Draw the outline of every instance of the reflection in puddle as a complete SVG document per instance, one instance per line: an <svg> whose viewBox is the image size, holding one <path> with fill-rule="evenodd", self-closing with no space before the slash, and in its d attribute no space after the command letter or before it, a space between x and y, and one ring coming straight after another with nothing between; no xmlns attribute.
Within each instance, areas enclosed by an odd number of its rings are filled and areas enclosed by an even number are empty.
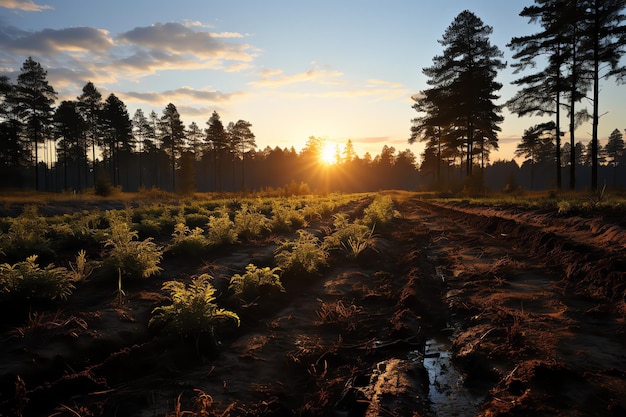
<svg viewBox="0 0 626 417"><path fill-rule="evenodd" d="M476 414L479 404L483 397L473 393L464 385L464 378L461 372L452 364L450 351L451 343L449 339L442 336L437 338L427 340L425 348L423 363L429 375L429 398L433 412L439 416L472 416Z"/></svg>

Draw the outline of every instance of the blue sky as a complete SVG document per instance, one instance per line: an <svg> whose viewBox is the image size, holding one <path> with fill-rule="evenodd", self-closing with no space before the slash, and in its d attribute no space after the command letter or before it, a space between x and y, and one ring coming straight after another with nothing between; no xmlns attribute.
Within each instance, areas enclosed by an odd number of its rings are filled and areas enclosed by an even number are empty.
<svg viewBox="0 0 626 417"><path fill-rule="evenodd" d="M511 63L511 54L506 45L512 37L532 33L539 30L517 15L530 1L474 0L470 1L450 0L436 2L418 0L358 1L301 1L179 0L175 1L113 0L0 0L0 72L15 78L24 60L30 55L48 70L48 78L59 94L59 99L75 99L87 81L92 81L104 96L114 93L125 102L131 116L138 107L148 114L153 110L160 114L170 101L176 105L186 126L195 121L202 129L213 111L218 111L224 124L242 119L250 122L259 147L273 146L302 148L309 136L324 137L341 145L351 138L358 154L378 154L385 144L400 151L408 148L418 155L423 149L420 144L408 145L410 121L415 115L410 97L428 86L421 69L431 65L433 57L442 52L438 41L455 17L465 9L472 11L494 30L491 41L505 53L505 60ZM613 129L625 129L621 122L624 114L624 88L609 81L602 84L601 109L600 138L606 138ZM523 130L539 119L519 118L506 112L500 139L501 150L493 154L491 159L510 159ZM498 77L505 86L500 92L502 103L514 94L511 70L507 69ZM590 136L591 127L584 125L577 130L577 137L585 143Z"/></svg>

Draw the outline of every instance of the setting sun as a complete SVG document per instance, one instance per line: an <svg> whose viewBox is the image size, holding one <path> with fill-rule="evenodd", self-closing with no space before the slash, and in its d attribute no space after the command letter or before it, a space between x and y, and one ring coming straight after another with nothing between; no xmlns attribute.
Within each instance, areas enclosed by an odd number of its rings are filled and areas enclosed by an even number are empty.
<svg viewBox="0 0 626 417"><path fill-rule="evenodd" d="M322 146L319 156L320 162L327 165L332 165L337 163L336 150L334 144L329 142L325 142Z"/></svg>

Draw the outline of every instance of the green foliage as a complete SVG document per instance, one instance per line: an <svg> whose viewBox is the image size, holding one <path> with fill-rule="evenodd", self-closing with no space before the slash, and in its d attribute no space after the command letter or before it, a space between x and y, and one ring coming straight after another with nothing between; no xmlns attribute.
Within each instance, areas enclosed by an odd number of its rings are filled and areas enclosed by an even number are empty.
<svg viewBox="0 0 626 417"><path fill-rule="evenodd" d="M217 246L232 244L237 243L238 235L234 223L229 219L227 209L223 208L218 211L218 216L210 216L207 226L208 230L208 235L207 240L210 245Z"/></svg>
<svg viewBox="0 0 626 417"><path fill-rule="evenodd" d="M331 250L340 250L349 258L355 258L366 249L373 246L375 242L373 233L374 227L371 228L364 224L356 223L351 223L345 213L339 213L334 216L333 225L334 229L331 234L327 235L324 239L323 244L326 249Z"/></svg>
<svg viewBox="0 0 626 417"><path fill-rule="evenodd" d="M167 250L173 253L182 255L193 256L201 254L207 247L209 243L207 239L204 235L204 230L198 227L191 229L183 223L177 223L174 229L174 233L172 235L172 243L168 246Z"/></svg>
<svg viewBox="0 0 626 417"><path fill-rule="evenodd" d="M108 232L108 238L105 243L105 247L111 248L105 262L109 265L119 270L129 277L134 278L146 278L160 272L161 268L158 266L162 258L162 249L153 242L151 237L142 241L136 240L138 237L138 232L131 229L128 219L123 219L118 215L110 214L109 217L110 226Z"/></svg>
<svg viewBox="0 0 626 417"><path fill-rule="evenodd" d="M260 295L263 289L268 290L276 289L282 292L286 291L285 290L277 273L281 269L277 268L270 269L269 267L259 268L253 264L249 264L246 268L246 272L242 275L238 274L233 275L230 280L229 288L236 296L246 300L251 300Z"/></svg>
<svg viewBox="0 0 626 417"><path fill-rule="evenodd" d="M6 256L13 259L22 259L25 253L37 254L41 256L52 257L54 253L51 248L49 239L46 237L49 227L45 218L39 215L37 206L30 205L25 207L23 213L19 216L10 220L10 224L8 233L0 235L0 244Z"/></svg>
<svg viewBox="0 0 626 417"><path fill-rule="evenodd" d="M307 223L303 215L296 207L294 201L289 204L277 199L271 201L272 215L269 224L270 229L275 232L288 232L295 228L299 228L304 227Z"/></svg>
<svg viewBox="0 0 626 417"><path fill-rule="evenodd" d="M96 209L91 211L85 210L72 215L67 214L49 220L50 226L50 237L57 248L72 249L83 248L90 245L95 245L104 240L103 235L106 225L100 210Z"/></svg>
<svg viewBox="0 0 626 417"><path fill-rule="evenodd" d="M371 228L375 226L381 228L389 224L392 220L394 216L394 210L393 201L390 196L377 196L369 206L365 208L363 218L361 222Z"/></svg>
<svg viewBox="0 0 626 417"><path fill-rule="evenodd" d="M326 265L328 254L326 250L320 243L319 239L309 232L302 230L298 230L299 239L293 240L287 240L282 242L275 252L275 259L280 269L286 271L313 273L321 266Z"/></svg>
<svg viewBox="0 0 626 417"><path fill-rule="evenodd" d="M238 315L234 312L217 307L215 295L216 290L211 283L212 277L206 274L193 279L188 287L178 281L168 281L164 283L162 289L168 293L172 302L168 305L156 307L152 312L153 316L149 322L149 326L164 326L167 331L183 336L197 336L203 333L208 333L212 335L217 324L226 320L233 320L239 327L240 321Z"/></svg>
<svg viewBox="0 0 626 417"><path fill-rule="evenodd" d="M53 266L55 265L50 264L41 269L37 262L37 255L32 255L25 260L12 265L5 263L0 265L0 297L7 298L29 300L51 300L60 299L64 300L70 296L74 287L72 279L72 275L66 268Z"/></svg>
<svg viewBox="0 0 626 417"><path fill-rule="evenodd" d="M262 232L268 228L268 219L263 214L259 212L257 208L246 203L242 205L241 209L237 211L234 217L234 223L237 234L247 239L252 239L261 235Z"/></svg>

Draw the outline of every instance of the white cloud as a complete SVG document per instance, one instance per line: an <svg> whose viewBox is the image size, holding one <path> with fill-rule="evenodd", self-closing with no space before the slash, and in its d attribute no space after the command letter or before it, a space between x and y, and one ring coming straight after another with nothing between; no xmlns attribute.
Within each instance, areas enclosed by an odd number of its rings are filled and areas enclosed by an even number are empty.
<svg viewBox="0 0 626 417"><path fill-rule="evenodd" d="M323 84L342 84L341 78L344 74L336 70L322 69L313 69L303 72L290 75L285 75L282 70L264 69L260 75L260 79L249 83L251 85L259 87L275 87L308 82Z"/></svg>
<svg viewBox="0 0 626 417"><path fill-rule="evenodd" d="M48 5L42 5L38 4L31 0L0 0L0 7L10 9L32 12L40 12L44 10L49 10L54 8Z"/></svg>

